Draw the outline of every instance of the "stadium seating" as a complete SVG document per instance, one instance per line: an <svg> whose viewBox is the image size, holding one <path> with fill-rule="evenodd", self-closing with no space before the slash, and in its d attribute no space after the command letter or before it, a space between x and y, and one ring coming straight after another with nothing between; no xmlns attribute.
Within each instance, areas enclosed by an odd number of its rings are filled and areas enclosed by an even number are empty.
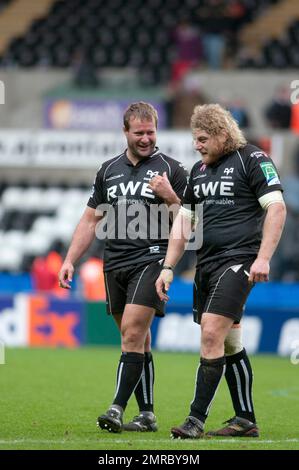
<svg viewBox="0 0 299 470"><path fill-rule="evenodd" d="M53 5L47 17L40 18L32 23L25 36L14 38L5 52L0 59L0 65L4 66L17 65L24 67L42 66L57 67L69 67L74 65L74 60L79 48L83 50L87 61L97 68L106 67L133 66L138 69L145 83L152 83L166 81L169 77L171 64L175 54L172 38L173 29L181 18L185 18L200 28L203 23L198 13L198 8L209 1L187 0L150 0L146 3L142 0L129 0L125 3L121 0L87 0L83 2L79 0L66 1L58 0ZM264 7L278 0L244 0L244 16L233 25L237 29L260 13ZM293 60L293 53L288 60Z"/></svg>
<svg viewBox="0 0 299 470"><path fill-rule="evenodd" d="M292 68L299 68L299 9L298 11L298 18L291 23L288 28L280 38L273 38L266 41L262 48L260 57L254 58L250 58L247 60L239 62L239 67L242 68L252 67L257 68L275 68L279 69Z"/></svg>
<svg viewBox="0 0 299 470"><path fill-rule="evenodd" d="M33 186L22 184L8 187L0 184L0 271L21 271L30 269L35 256L45 255L49 251L53 249L63 254L70 241L74 229L85 207L90 195L90 188L49 187L45 185Z"/></svg>

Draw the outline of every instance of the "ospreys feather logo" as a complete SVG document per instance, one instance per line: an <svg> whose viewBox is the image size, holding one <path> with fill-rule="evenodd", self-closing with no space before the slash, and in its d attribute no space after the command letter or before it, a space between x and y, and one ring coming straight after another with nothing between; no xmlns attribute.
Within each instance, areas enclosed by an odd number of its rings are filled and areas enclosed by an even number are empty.
<svg viewBox="0 0 299 470"><path fill-rule="evenodd" d="M152 178L159 175L159 171L156 171L148 170L146 174L147 176L148 174L150 178Z"/></svg>
<svg viewBox="0 0 299 470"><path fill-rule="evenodd" d="M274 166L271 162L262 162L260 165L261 168L266 179L268 186L277 185L275 184L280 184L280 181L276 170Z"/></svg>

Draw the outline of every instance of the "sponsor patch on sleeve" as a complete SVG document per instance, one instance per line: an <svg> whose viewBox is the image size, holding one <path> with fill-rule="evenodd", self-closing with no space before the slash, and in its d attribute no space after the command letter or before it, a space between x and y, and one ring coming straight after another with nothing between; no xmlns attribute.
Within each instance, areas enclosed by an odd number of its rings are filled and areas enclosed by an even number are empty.
<svg viewBox="0 0 299 470"><path fill-rule="evenodd" d="M250 156L251 157L253 158L254 157L258 159L259 158L266 157L264 158L269 158L269 157L265 152L261 151L255 151L251 153Z"/></svg>
<svg viewBox="0 0 299 470"><path fill-rule="evenodd" d="M280 184L280 181L276 170L274 166L271 162L264 162L260 163L260 166L266 179L268 186L277 185L275 184Z"/></svg>

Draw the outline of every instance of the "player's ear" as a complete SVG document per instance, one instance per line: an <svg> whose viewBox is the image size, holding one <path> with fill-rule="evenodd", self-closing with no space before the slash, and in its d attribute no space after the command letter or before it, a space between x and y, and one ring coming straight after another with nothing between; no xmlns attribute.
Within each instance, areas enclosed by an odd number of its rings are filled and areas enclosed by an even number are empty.
<svg viewBox="0 0 299 470"><path fill-rule="evenodd" d="M228 138L229 137L227 132L225 130L221 130L219 134L219 139L221 143L223 143L227 142Z"/></svg>

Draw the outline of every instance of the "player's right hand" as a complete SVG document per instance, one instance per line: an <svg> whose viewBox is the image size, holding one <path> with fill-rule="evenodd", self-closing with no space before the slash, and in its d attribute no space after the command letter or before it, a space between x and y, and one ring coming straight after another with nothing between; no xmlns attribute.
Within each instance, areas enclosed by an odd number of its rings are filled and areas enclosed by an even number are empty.
<svg viewBox="0 0 299 470"><path fill-rule="evenodd" d="M58 276L59 282L59 286L62 288L67 289L71 289L71 285L70 284L72 281L74 271L74 267L72 263L68 262L64 262Z"/></svg>
<svg viewBox="0 0 299 470"><path fill-rule="evenodd" d="M169 300L169 296L167 295L170 285L173 280L173 271L169 269L162 269L162 270L155 284L157 293L161 301L167 301Z"/></svg>
<svg viewBox="0 0 299 470"><path fill-rule="evenodd" d="M169 180L166 172L163 172L163 175L158 175L152 178L149 183L149 186L156 196L160 197L163 201L167 202L175 193L173 189Z"/></svg>

